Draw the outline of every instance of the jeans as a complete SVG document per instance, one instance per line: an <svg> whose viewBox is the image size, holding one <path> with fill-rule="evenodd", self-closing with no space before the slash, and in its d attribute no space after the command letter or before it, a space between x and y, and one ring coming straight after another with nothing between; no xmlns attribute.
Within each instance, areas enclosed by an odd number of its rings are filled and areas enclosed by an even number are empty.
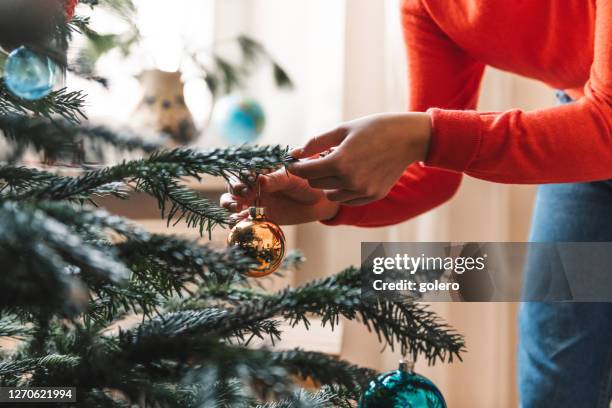
<svg viewBox="0 0 612 408"><path fill-rule="evenodd" d="M521 305L519 320L520 337L518 358L519 368L519 388L522 408L609 408L612 395L612 303L548 302L526 302ZM536 242L612 242L612 180L598 182L545 185L539 186L530 240ZM526 265L525 278L527 284L543 279L538 273L537 262Z"/></svg>

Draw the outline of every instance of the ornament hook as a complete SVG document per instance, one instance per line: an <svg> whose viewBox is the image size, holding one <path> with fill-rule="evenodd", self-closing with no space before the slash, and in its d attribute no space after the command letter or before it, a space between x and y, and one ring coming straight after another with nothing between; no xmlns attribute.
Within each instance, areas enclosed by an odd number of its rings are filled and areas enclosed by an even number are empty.
<svg viewBox="0 0 612 408"><path fill-rule="evenodd" d="M398 370L401 371L409 373L413 373L414 371L414 367L415 363L405 358L404 358L399 361L399 366Z"/></svg>

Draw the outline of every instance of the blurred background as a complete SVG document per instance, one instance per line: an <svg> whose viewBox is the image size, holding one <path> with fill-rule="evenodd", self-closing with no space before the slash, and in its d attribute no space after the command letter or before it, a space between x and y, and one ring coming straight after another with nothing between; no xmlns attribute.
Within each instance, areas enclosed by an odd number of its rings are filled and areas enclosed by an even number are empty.
<svg viewBox="0 0 612 408"><path fill-rule="evenodd" d="M398 0L163 0L139 0L137 25L144 41L126 58L117 49L99 60L98 72L110 80L109 90L91 82L68 78L69 86L84 89L89 93L88 114L93 121L115 124L128 124L134 120L134 113L145 92L137 76L145 69L171 71L184 68L183 53L203 53L213 45L243 34L258 40L291 77L295 87L290 91L275 88L269 66L254 71L240 93L256 100L265 113L266 124L256 143L298 146L309 138L346 120L377 112L404 110L408 82L400 25ZM535 187L487 183L466 177L458 194L451 202L417 219L393 227L370 229L331 227L315 224L284 228L290 247L302 249L308 261L298 272L265 284L271 289L287 284L297 284L334 273L360 261L360 241L527 241ZM429 367L422 361L417 362L417 370L439 385L450 407L514 407L518 405L515 385L517 332L516 325L517 304L437 303L431 306L459 332L465 335L468 349L463 362ZM395 369L400 356L390 350L382 350L377 340L359 324L344 322L336 332L315 328L309 332L290 334L281 346L296 346L328 352L362 365L385 371ZM532 81L487 68L480 100L479 110L496 111L512 108L534 109L554 104L554 91ZM228 141L214 125L206 127L212 112L213 96L203 80L185 69L183 73L185 102L199 131L194 143L204 148L228 145ZM102 203L112 211L131 217L149 229L157 232L170 231L159 218L155 204L142 196L140 201L118 202L110 199ZM193 188L215 199L225 190L222 180L205 180ZM92 17L102 32L122 31L121 23L101 13ZM170 230L196 237L198 232L179 225ZM221 246L228 231L216 231L213 238Z"/></svg>

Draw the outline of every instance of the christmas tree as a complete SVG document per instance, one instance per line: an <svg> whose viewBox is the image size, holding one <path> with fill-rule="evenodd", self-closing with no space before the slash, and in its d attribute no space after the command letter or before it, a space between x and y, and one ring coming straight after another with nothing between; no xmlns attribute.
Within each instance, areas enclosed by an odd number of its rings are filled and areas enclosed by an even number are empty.
<svg viewBox="0 0 612 408"><path fill-rule="evenodd" d="M300 349L281 351L250 345L251 338L281 339L280 321L308 327L313 317L334 328L341 318L360 321L378 335L381 342L416 360L419 355L431 362L450 361L463 351L463 339L424 306L413 303L383 301L362 303L360 270L352 266L333 276L271 294L257 287L247 275L257 262L238 248L219 249L175 236L148 233L131 222L95 207L97 197L112 196L129 200L130 191L146 192L157 200L161 216L170 224L183 222L205 234L215 227L230 227L230 214L185 185L185 178L199 179L204 175L229 178L281 168L291 160L284 146L225 148L204 151L186 148L168 150L133 134L86 123L83 110L86 97L82 92L59 89L37 98L21 97L7 85L21 73L4 70L0 86L0 134L4 140L0 178L0 338L14 339L15 346L0 350L0 386L25 387L76 387L78 406L97 407L355 407L365 385L376 373L324 354ZM0 24L0 43L3 48L0 67L8 67L7 59L23 46L37 62L44 61L96 81L94 63L81 53L75 62L64 57L73 35L84 35L92 41L89 50L122 45L135 39L110 39L91 30L87 20L73 15L75 1L67 1L54 13L60 0L6 0L0 12L14 24ZM103 163L106 150L141 152L142 158L80 171L73 175L58 174L52 167L24 166L22 159L25 152L37 151L50 164L67 152L82 154L83 149ZM206 81L215 89L234 86L241 67L221 63L221 72L210 69ZM124 11L132 6L121 0L82 0L86 5L111 7ZM298 254L284 260L283 269L301 261ZM288 76L275 64L275 73L280 82L288 82ZM299 385L306 378L320 388L304 390ZM126 327L120 323L130 316L139 316L137 322ZM260 45L243 37L241 42L259 50ZM31 13L43 5L48 8L41 13Z"/></svg>

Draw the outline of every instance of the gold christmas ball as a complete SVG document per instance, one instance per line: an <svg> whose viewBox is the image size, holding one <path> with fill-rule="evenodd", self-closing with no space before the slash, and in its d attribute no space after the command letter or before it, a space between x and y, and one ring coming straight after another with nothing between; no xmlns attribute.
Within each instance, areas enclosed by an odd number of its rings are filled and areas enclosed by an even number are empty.
<svg viewBox="0 0 612 408"><path fill-rule="evenodd" d="M258 266L246 274L251 277L261 277L266 276L276 271L281 264L285 251L285 237L281 228L275 223L266 218L264 207L250 207L249 210L250 217L239 222L230 231L227 242L229 246L236 246L242 249L252 258L257 262Z"/></svg>

